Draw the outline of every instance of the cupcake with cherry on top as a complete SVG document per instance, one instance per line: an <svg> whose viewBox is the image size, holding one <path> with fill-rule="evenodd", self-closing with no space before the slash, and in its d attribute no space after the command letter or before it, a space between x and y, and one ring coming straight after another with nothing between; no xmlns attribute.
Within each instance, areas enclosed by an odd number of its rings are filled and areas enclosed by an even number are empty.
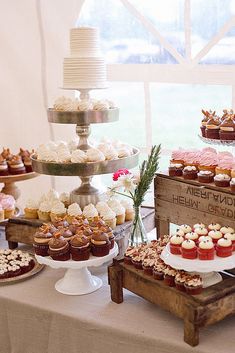
<svg viewBox="0 0 235 353"><path fill-rule="evenodd" d="M108 236L104 233L100 231L96 231L92 234L91 239L91 249L93 256L100 257L108 255L110 250L110 244Z"/></svg>
<svg viewBox="0 0 235 353"><path fill-rule="evenodd" d="M192 240L188 239L184 241L181 246L181 253L183 258L189 259L193 259L197 258L197 248L195 242Z"/></svg>
<svg viewBox="0 0 235 353"><path fill-rule="evenodd" d="M198 171L196 167L194 166L186 166L183 170L183 178L186 180L193 180L197 179L197 175Z"/></svg>
<svg viewBox="0 0 235 353"><path fill-rule="evenodd" d="M53 260L58 261L66 261L70 259L70 249L68 241L63 237L61 235L60 231L56 231L53 236L49 241L49 248L48 253L52 258Z"/></svg>
<svg viewBox="0 0 235 353"><path fill-rule="evenodd" d="M174 235L170 238L170 251L172 254L179 255L181 254L181 244L183 243L184 239L184 237L180 235L176 235L178 234Z"/></svg>
<svg viewBox="0 0 235 353"><path fill-rule="evenodd" d="M231 250L235 251L235 233L226 233L224 236L225 239L230 239L232 241L232 245L233 249Z"/></svg>
<svg viewBox="0 0 235 353"><path fill-rule="evenodd" d="M204 241L200 241L198 245L198 256L199 260L213 260L214 258L214 242L213 244L212 240L202 240Z"/></svg>
<svg viewBox="0 0 235 353"><path fill-rule="evenodd" d="M217 174L219 175L215 175L214 180L215 185L219 187L229 187L230 185L230 177L226 174Z"/></svg>
<svg viewBox="0 0 235 353"><path fill-rule="evenodd" d="M85 235L81 234L77 234L73 236L70 242L70 250L72 258L75 261L84 261L89 259L90 253L90 243L88 239Z"/></svg>
<svg viewBox="0 0 235 353"><path fill-rule="evenodd" d="M202 170L197 174L198 180L201 183L212 183L214 180L214 173L208 170Z"/></svg>
<svg viewBox="0 0 235 353"><path fill-rule="evenodd" d="M201 293L202 291L202 280L200 276L199 275L195 275L193 276L189 276L186 280L184 286L185 284L186 293L190 294L191 295L197 295Z"/></svg>
<svg viewBox="0 0 235 353"><path fill-rule="evenodd" d="M16 175L21 174L25 174L26 172L26 170L23 162L21 157L17 155L15 156L13 156L8 162L9 170L10 174Z"/></svg>
<svg viewBox="0 0 235 353"><path fill-rule="evenodd" d="M227 257L232 255L233 248L232 241L231 239L226 238L222 238L218 240L216 247L216 255L220 257Z"/></svg>
<svg viewBox="0 0 235 353"><path fill-rule="evenodd" d="M212 240L215 245L218 241L220 239L224 236L223 235L221 232L222 231L212 230L210 231L209 231L208 235Z"/></svg>

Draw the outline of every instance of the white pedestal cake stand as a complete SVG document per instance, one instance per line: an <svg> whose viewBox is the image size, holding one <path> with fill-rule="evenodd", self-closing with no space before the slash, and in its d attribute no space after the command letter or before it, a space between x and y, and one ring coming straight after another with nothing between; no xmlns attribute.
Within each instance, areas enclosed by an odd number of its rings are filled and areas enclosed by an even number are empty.
<svg viewBox="0 0 235 353"><path fill-rule="evenodd" d="M184 270L188 272L198 273L202 278L203 284L203 288L205 288L222 281L222 276L216 271L222 271L231 269L235 267L235 255L223 258L215 255L214 260L205 260L193 259L193 260L182 258L181 255L175 255L170 252L170 247L168 243L161 255L162 260L168 265L172 266L173 268L178 269Z"/></svg>
<svg viewBox="0 0 235 353"><path fill-rule="evenodd" d="M82 295L90 293L95 291L102 287L102 280L95 276L91 275L91 274L87 267L98 267L109 261L115 257L118 253L118 247L115 242L114 248L110 250L109 254L102 257L98 257L90 256L89 260L83 261L75 261L71 260L65 261L56 261L49 257L44 257L36 255L35 256L37 260L40 264L44 264L49 266L54 269L63 268L67 269L63 278L56 282L55 289L59 292L63 294L70 295Z"/></svg>

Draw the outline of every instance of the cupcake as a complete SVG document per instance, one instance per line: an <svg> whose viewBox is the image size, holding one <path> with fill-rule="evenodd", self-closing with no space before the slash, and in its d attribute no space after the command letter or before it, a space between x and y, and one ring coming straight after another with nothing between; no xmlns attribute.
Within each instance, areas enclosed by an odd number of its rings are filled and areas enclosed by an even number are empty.
<svg viewBox="0 0 235 353"><path fill-rule="evenodd" d="M4 210L1 204L0 205L0 222L4 220Z"/></svg>
<svg viewBox="0 0 235 353"><path fill-rule="evenodd" d="M190 276L186 279L185 284L186 293L192 295L197 295L201 293L203 288L202 285L202 280L200 276L198 275L193 275L195 276Z"/></svg>
<svg viewBox="0 0 235 353"><path fill-rule="evenodd" d="M1 205L4 211L4 218L7 219L8 219L14 216L15 214L15 200L13 196L4 194L3 195L1 198Z"/></svg>
<svg viewBox="0 0 235 353"><path fill-rule="evenodd" d="M229 187L230 185L230 177L226 174L217 174L219 175L215 175L214 180L215 185L218 187Z"/></svg>
<svg viewBox="0 0 235 353"><path fill-rule="evenodd" d="M84 261L89 259L90 253L90 243L88 239L85 235L80 235L76 234L78 235L74 235L70 243L70 248L72 259L75 261Z"/></svg>
<svg viewBox="0 0 235 353"><path fill-rule="evenodd" d="M220 230L221 226L219 223L212 223L208 225L208 229L209 231L212 230Z"/></svg>
<svg viewBox="0 0 235 353"><path fill-rule="evenodd" d="M107 234L103 233L104 232L96 231L98 232L94 232L91 237L91 249L93 256L100 257L105 256L109 254L110 246L109 238L108 238Z"/></svg>
<svg viewBox="0 0 235 353"><path fill-rule="evenodd" d="M232 178L230 182L230 188L232 193L235 193L235 178Z"/></svg>
<svg viewBox="0 0 235 353"><path fill-rule="evenodd" d="M178 149L180 150L176 150L172 152L171 157L171 163L176 164L180 164L184 165L185 151L182 149Z"/></svg>
<svg viewBox="0 0 235 353"><path fill-rule="evenodd" d="M205 136L206 138L213 139L218 139L220 138L219 134L220 128L219 126L220 124L219 120L217 119L212 115L210 115L206 125Z"/></svg>
<svg viewBox="0 0 235 353"><path fill-rule="evenodd" d="M235 251L235 233L234 232L232 233L226 233L224 236L225 239L230 239L232 241L233 251Z"/></svg>
<svg viewBox="0 0 235 353"><path fill-rule="evenodd" d="M49 201L45 201L41 203L40 203L38 211L38 218L44 222L47 222L51 220L50 216L51 212L51 203Z"/></svg>
<svg viewBox="0 0 235 353"><path fill-rule="evenodd" d="M9 174L8 165L6 159L4 159L0 154L0 176L7 176Z"/></svg>
<svg viewBox="0 0 235 353"><path fill-rule="evenodd" d="M117 225L123 224L125 221L125 209L118 200L114 199L110 200L108 202L109 207L114 211L116 215L116 219Z"/></svg>
<svg viewBox="0 0 235 353"><path fill-rule="evenodd" d="M179 255L181 254L181 244L182 244L184 240L183 236L179 235L173 235L170 239L170 251L172 254Z"/></svg>
<svg viewBox="0 0 235 353"><path fill-rule="evenodd" d="M185 239L189 239L194 241L196 243L198 242L199 234L198 236L197 232L190 232L186 234L185 235Z"/></svg>
<svg viewBox="0 0 235 353"><path fill-rule="evenodd" d="M185 292L185 287L184 285L188 275L187 275L185 271L180 271L176 274L175 279L175 287L179 290L183 292Z"/></svg>
<svg viewBox="0 0 235 353"><path fill-rule="evenodd" d="M115 239L112 228L110 226L106 225L105 225L101 227L100 226L100 231L104 232L108 236L110 244L110 249L112 249L114 247Z"/></svg>
<svg viewBox="0 0 235 353"><path fill-rule="evenodd" d="M208 230L204 227L198 227L195 229L195 233L200 237L201 236L206 236L208 234Z"/></svg>
<svg viewBox="0 0 235 353"><path fill-rule="evenodd" d="M196 167L194 166L186 166L183 170L183 178L186 180L193 180L197 179L197 175L198 171Z"/></svg>
<svg viewBox="0 0 235 353"><path fill-rule="evenodd" d="M96 204L96 208L98 212L100 215L105 213L105 211L106 211L110 208L107 202L101 201L100 201Z"/></svg>
<svg viewBox="0 0 235 353"><path fill-rule="evenodd" d="M169 175L169 176L174 177L178 176L182 176L183 172L183 168L184 168L183 164L177 163L179 164L175 163L171 163L168 169Z"/></svg>
<svg viewBox="0 0 235 353"><path fill-rule="evenodd" d="M55 201L52 205L51 209L50 218L53 223L58 217L61 218L65 217L66 215L67 210L66 209L63 202L59 201Z"/></svg>
<svg viewBox="0 0 235 353"><path fill-rule="evenodd" d="M205 241L211 241L212 239L209 235L205 235L207 236L203 235L199 237L198 242Z"/></svg>
<svg viewBox="0 0 235 353"><path fill-rule="evenodd" d="M192 231L192 229L189 225L185 224L184 224L180 226L179 229L180 230L184 232L184 234L186 234Z"/></svg>
<svg viewBox="0 0 235 353"><path fill-rule="evenodd" d="M92 222L94 218L98 216L98 212L96 208L93 204L90 203L90 204L84 207L83 212L83 216L88 219L89 222Z"/></svg>
<svg viewBox="0 0 235 353"><path fill-rule="evenodd" d="M223 233L222 235L221 231L217 230L213 230L209 231L208 236L212 239L213 243L217 244L215 243L217 243L219 239L223 237Z"/></svg>
<svg viewBox="0 0 235 353"><path fill-rule="evenodd" d="M28 201L27 201L24 209L25 217L31 219L36 219L38 218L38 214L39 206L38 202L32 199L28 199Z"/></svg>
<svg viewBox="0 0 235 353"><path fill-rule="evenodd" d="M117 222L116 215L116 214L112 209L108 208L106 212L102 213L101 216L103 219L105 223L106 224L113 229L117 228L116 227Z"/></svg>
<svg viewBox="0 0 235 353"><path fill-rule="evenodd" d="M222 228L221 226L220 232L224 235L227 233L234 233L234 228L233 228L229 226L223 226Z"/></svg>
<svg viewBox="0 0 235 353"><path fill-rule="evenodd" d="M62 228L58 230L63 238L67 240L69 243L69 245L72 238L74 235L70 229L69 228L69 227L65 228Z"/></svg>
<svg viewBox="0 0 235 353"><path fill-rule="evenodd" d="M8 160L7 161L11 159L13 156L9 148L3 148L3 150L1 154L1 155L3 158L4 159Z"/></svg>
<svg viewBox="0 0 235 353"><path fill-rule="evenodd" d="M233 164L231 172L231 178L235 178L235 165Z"/></svg>
<svg viewBox="0 0 235 353"><path fill-rule="evenodd" d="M203 116L204 114L202 121L201 120L201 125L200 127L202 136L205 137L205 135L206 125L209 119L209 112L207 111L202 110Z"/></svg>
<svg viewBox="0 0 235 353"><path fill-rule="evenodd" d="M71 202L70 201L70 194L66 192L62 192L64 193L61 193L59 197L59 201L63 202L65 207L68 208Z"/></svg>
<svg viewBox="0 0 235 353"><path fill-rule="evenodd" d="M186 234L183 229L177 228L176 231L175 235L178 235L184 237L185 233Z"/></svg>
<svg viewBox="0 0 235 353"><path fill-rule="evenodd" d="M201 183L212 183L214 180L214 173L210 172L212 171L206 170L202 170L197 174L198 180Z"/></svg>
<svg viewBox="0 0 235 353"><path fill-rule="evenodd" d="M124 256L124 263L130 265L132 265L132 257L136 252L136 248L132 247L134 246L129 246L126 250Z"/></svg>
<svg viewBox="0 0 235 353"><path fill-rule="evenodd" d="M67 210L67 219L68 223L72 224L73 219L75 219L81 216L82 215L82 211L79 205L80 204L74 203L70 204Z"/></svg>
<svg viewBox="0 0 235 353"><path fill-rule="evenodd" d="M164 283L169 286L172 287L176 286L175 285L175 277L177 273L177 270L176 270L170 266L169 265L167 266L166 267L164 271Z"/></svg>
<svg viewBox="0 0 235 353"><path fill-rule="evenodd" d="M36 254L42 256L48 256L49 244L49 242L52 237L52 235L49 230L49 226L46 230L45 226L43 230L40 228L34 235L34 241L33 246Z"/></svg>
<svg viewBox="0 0 235 353"><path fill-rule="evenodd" d="M74 163L86 163L87 161L87 156L85 152L79 149L75 150L71 153L71 162Z"/></svg>
<svg viewBox="0 0 235 353"><path fill-rule="evenodd" d="M164 272L166 268L166 266L164 262L162 261L157 260L157 264L156 262L153 269L153 278L157 280L163 280L164 278Z"/></svg>
<svg viewBox="0 0 235 353"><path fill-rule="evenodd" d="M192 240L188 239L184 241L181 246L181 253L183 258L189 259L193 259L197 258L197 248L195 242Z"/></svg>
<svg viewBox="0 0 235 353"><path fill-rule="evenodd" d="M156 260L153 258L148 258L148 257L144 259L142 265L143 269L145 274L152 276L153 274L153 270Z"/></svg>
<svg viewBox="0 0 235 353"><path fill-rule="evenodd" d="M227 257L232 255L233 248L232 241L231 239L226 238L222 238L218 240L216 247L216 255L220 257Z"/></svg>
<svg viewBox="0 0 235 353"><path fill-rule="evenodd" d="M229 115L220 125L220 129L219 134L221 140L235 140L235 123L233 119L233 115Z"/></svg>
<svg viewBox="0 0 235 353"><path fill-rule="evenodd" d="M134 217L134 213L133 202L125 199L120 201L121 205L125 208L125 221L133 221Z"/></svg>
<svg viewBox="0 0 235 353"><path fill-rule="evenodd" d="M61 236L60 232L56 232L53 236L54 237L49 240L49 248L48 253L52 258L53 260L60 261L66 261L70 259L70 252L69 245L68 241Z"/></svg>
<svg viewBox="0 0 235 353"><path fill-rule="evenodd" d="M29 156L25 156L23 160L24 165L26 170L26 174L27 173L33 172L32 165L32 161L30 155Z"/></svg>
<svg viewBox="0 0 235 353"><path fill-rule="evenodd" d="M9 173L12 174L16 175L18 174L22 174L26 173L26 170L22 160L20 156L13 156L8 162L9 169Z"/></svg>
<svg viewBox="0 0 235 353"><path fill-rule="evenodd" d="M213 260L214 258L214 242L213 244L212 240L202 240L204 241L200 241L198 247L198 256L199 260Z"/></svg>

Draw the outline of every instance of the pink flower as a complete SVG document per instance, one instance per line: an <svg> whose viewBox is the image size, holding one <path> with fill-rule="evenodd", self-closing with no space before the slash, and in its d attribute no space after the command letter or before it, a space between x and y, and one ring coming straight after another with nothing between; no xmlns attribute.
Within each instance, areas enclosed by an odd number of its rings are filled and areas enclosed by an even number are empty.
<svg viewBox="0 0 235 353"><path fill-rule="evenodd" d="M130 174L130 173L128 169L120 169L114 173L113 176L113 181L117 181L121 175L125 175Z"/></svg>

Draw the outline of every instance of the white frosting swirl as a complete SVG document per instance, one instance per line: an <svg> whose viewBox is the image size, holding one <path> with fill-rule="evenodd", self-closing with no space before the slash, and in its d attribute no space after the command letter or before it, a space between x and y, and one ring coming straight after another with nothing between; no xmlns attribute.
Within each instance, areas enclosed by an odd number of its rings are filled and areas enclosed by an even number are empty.
<svg viewBox="0 0 235 353"><path fill-rule="evenodd" d="M208 235L213 239L220 239L222 237L222 233L219 231L213 230L209 232Z"/></svg>
<svg viewBox="0 0 235 353"><path fill-rule="evenodd" d="M95 148L90 148L87 152L87 158L88 162L95 162L104 161L105 159L105 157L103 153L99 150Z"/></svg>
<svg viewBox="0 0 235 353"><path fill-rule="evenodd" d="M68 149L66 147L65 149L61 149L60 152L57 152L58 158L58 162L61 163L66 163L71 161L71 155Z"/></svg>
<svg viewBox="0 0 235 353"><path fill-rule="evenodd" d="M50 189L46 195L46 200L48 200L52 202L58 200L59 200L59 193L54 189Z"/></svg>
<svg viewBox="0 0 235 353"><path fill-rule="evenodd" d="M45 212L50 212L51 210L51 203L48 201L44 201L40 204L39 209L40 211Z"/></svg>
<svg viewBox="0 0 235 353"><path fill-rule="evenodd" d="M185 239L197 240L198 238L198 234L195 232L190 232L185 235Z"/></svg>
<svg viewBox="0 0 235 353"><path fill-rule="evenodd" d="M77 139L72 139L74 140L70 140L68 143L68 147L70 152L71 153L78 148L78 146L79 140Z"/></svg>
<svg viewBox="0 0 235 353"><path fill-rule="evenodd" d="M71 203L70 202L70 193L64 192L60 194L59 199L61 202Z"/></svg>
<svg viewBox="0 0 235 353"><path fill-rule="evenodd" d="M234 233L234 229L233 228L228 226L225 226L220 229L220 230L222 234L230 233Z"/></svg>
<svg viewBox="0 0 235 353"><path fill-rule="evenodd" d="M92 204L88 204L90 205L85 206L83 210L83 215L87 218L93 218L98 216L98 212L94 205Z"/></svg>
<svg viewBox="0 0 235 353"><path fill-rule="evenodd" d="M115 212L116 215L119 216L117 215L121 215L125 214L125 208L121 206L121 204L118 206L116 206L111 208L113 212Z"/></svg>
<svg viewBox="0 0 235 353"><path fill-rule="evenodd" d="M71 204L68 208L68 212L67 210L69 216L78 216L82 215L82 211L79 205L80 204L75 203Z"/></svg>
<svg viewBox="0 0 235 353"><path fill-rule="evenodd" d="M116 215L114 211L113 212L110 208L106 210L107 211L103 213L102 216L105 222L107 220L115 219Z"/></svg>
<svg viewBox="0 0 235 353"><path fill-rule="evenodd" d="M126 209L124 210L128 210L132 211L133 209L133 202L128 199L123 200L125 199L122 200L120 201L121 205Z"/></svg>
<svg viewBox="0 0 235 353"><path fill-rule="evenodd" d="M185 240L182 244L182 248L187 249L192 249L196 246L194 241L189 239Z"/></svg>
<svg viewBox="0 0 235 353"><path fill-rule="evenodd" d="M224 236L225 239L230 239L231 241L235 241L235 233L226 233Z"/></svg>
<svg viewBox="0 0 235 353"><path fill-rule="evenodd" d="M230 177L226 174L217 174L219 175L215 175L214 180L217 181L225 180L228 181L230 180Z"/></svg>
<svg viewBox="0 0 235 353"><path fill-rule="evenodd" d="M96 206L97 211L102 215L107 211L111 209L110 208L106 202L102 201L101 201L97 203Z"/></svg>
<svg viewBox="0 0 235 353"><path fill-rule="evenodd" d="M85 163L87 161L87 157L85 152L79 149L75 150L74 150L71 155L71 162L74 163Z"/></svg>
<svg viewBox="0 0 235 353"><path fill-rule="evenodd" d="M202 240L204 241L200 241L199 244L199 248L204 249L210 249L214 248L214 245L212 241L210 240Z"/></svg>
<svg viewBox="0 0 235 353"><path fill-rule="evenodd" d="M58 160L58 156L56 152L55 151L45 150L46 151L41 151L37 153L37 158L40 160L50 162L57 162Z"/></svg>
<svg viewBox="0 0 235 353"><path fill-rule="evenodd" d="M121 205L120 201L114 198L110 199L109 199L107 203L110 208L112 209L114 207L121 206Z"/></svg>
<svg viewBox="0 0 235 353"><path fill-rule="evenodd" d="M59 201L55 201L52 206L51 211L52 213L57 214L64 214L66 213L66 209L63 202Z"/></svg>
<svg viewBox="0 0 235 353"><path fill-rule="evenodd" d="M26 208L31 209L37 209L39 208L39 204L37 200L32 199L28 199L26 203Z"/></svg>
<svg viewBox="0 0 235 353"><path fill-rule="evenodd" d="M176 245L182 244L184 240L184 238L182 236L178 235L173 235L170 239L170 243Z"/></svg>
<svg viewBox="0 0 235 353"><path fill-rule="evenodd" d="M217 245L221 246L222 247L228 247L232 245L232 243L231 239L226 238L222 238L218 240Z"/></svg>
<svg viewBox="0 0 235 353"><path fill-rule="evenodd" d="M119 148L117 152L118 152L118 156L119 158L123 158L127 157L131 155L131 153L129 149L125 147L120 147L122 148Z"/></svg>

